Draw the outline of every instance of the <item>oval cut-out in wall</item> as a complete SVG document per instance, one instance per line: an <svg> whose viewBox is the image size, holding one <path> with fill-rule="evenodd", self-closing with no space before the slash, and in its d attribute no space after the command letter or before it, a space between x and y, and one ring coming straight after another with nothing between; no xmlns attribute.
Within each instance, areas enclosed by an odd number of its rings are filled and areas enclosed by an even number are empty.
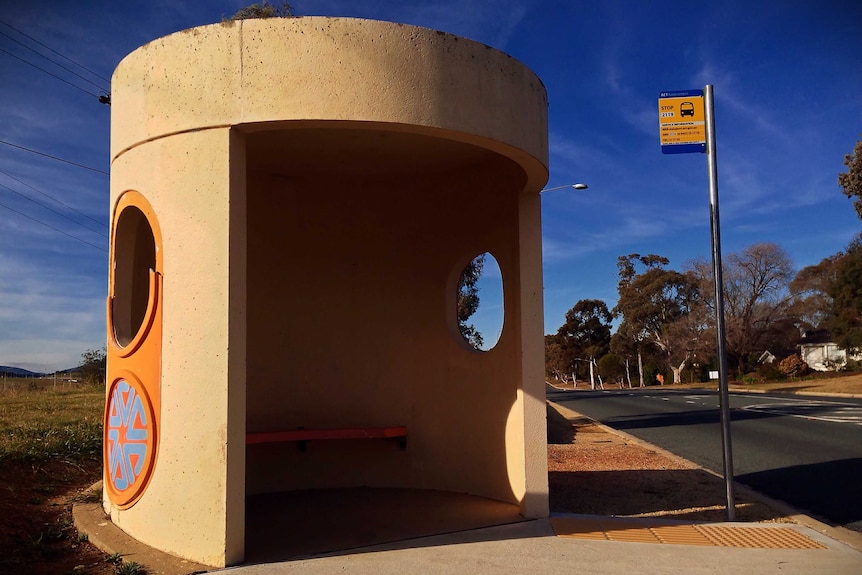
<svg viewBox="0 0 862 575"><path fill-rule="evenodd" d="M502 275L498 262L491 253L486 252L475 257L466 265L459 278L457 298L457 320L459 332L465 341L476 350L487 351L495 347L501 337L504 321L503 288Z"/></svg>
<svg viewBox="0 0 862 575"><path fill-rule="evenodd" d="M150 271L156 268L156 247L153 231L144 213L137 206L128 206L123 210L118 219L115 232L115 253L114 288L112 314L113 323L112 328L118 345L125 347L132 341L143 326L151 296L150 291Z"/></svg>

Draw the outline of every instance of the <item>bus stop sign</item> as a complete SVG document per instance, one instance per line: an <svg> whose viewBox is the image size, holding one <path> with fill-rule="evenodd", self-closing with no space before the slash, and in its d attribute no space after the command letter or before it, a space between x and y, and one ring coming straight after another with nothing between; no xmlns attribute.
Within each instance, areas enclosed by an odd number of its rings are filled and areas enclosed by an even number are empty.
<svg viewBox="0 0 862 575"><path fill-rule="evenodd" d="M668 154L681 153L706 153L706 136L704 99L702 90L687 90L689 91L661 92L658 101L660 135L661 151Z"/></svg>

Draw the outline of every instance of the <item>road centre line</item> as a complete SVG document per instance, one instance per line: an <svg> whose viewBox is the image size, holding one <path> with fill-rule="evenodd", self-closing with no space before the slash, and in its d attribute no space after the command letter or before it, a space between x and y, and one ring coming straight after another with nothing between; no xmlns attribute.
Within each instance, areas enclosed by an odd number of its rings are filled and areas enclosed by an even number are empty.
<svg viewBox="0 0 862 575"><path fill-rule="evenodd" d="M823 401L785 400L777 403L765 403L745 406L740 409L747 411L766 413L770 412L792 417L836 423L846 423L862 425L862 407L854 405L834 402ZM799 413L800 408L810 408L825 409L832 408L833 413L828 415L813 413Z"/></svg>

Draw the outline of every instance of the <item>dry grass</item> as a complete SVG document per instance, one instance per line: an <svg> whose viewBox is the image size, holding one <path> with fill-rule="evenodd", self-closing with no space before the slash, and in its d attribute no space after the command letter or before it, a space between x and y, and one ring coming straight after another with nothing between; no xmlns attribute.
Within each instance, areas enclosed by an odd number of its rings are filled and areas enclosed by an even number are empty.
<svg viewBox="0 0 862 575"><path fill-rule="evenodd" d="M102 440L102 421L104 394L102 387L71 388L62 386L55 390L49 385L33 389L29 383L25 391L16 386L7 386L0 394L0 461L8 460L38 462L54 458L70 461L100 457Z"/></svg>
<svg viewBox="0 0 862 575"><path fill-rule="evenodd" d="M114 566L105 561L105 555L80 536L72 525L71 508L73 502L96 498L87 488L101 475L102 418L105 389L43 380L16 380L4 378L0 394L0 518L0 573L27 573L31 575L66 573L87 573L91 575L108 575L116 572Z"/></svg>
<svg viewBox="0 0 862 575"><path fill-rule="evenodd" d="M836 394L862 394L862 374L853 374L840 377L803 379L778 382L743 384L731 385L732 390L756 390L776 392L817 393Z"/></svg>

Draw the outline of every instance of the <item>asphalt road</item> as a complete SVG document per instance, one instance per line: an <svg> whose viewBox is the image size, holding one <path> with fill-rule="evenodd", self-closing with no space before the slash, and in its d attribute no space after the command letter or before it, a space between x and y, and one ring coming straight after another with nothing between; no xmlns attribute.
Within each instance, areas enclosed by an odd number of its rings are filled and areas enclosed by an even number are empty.
<svg viewBox="0 0 862 575"><path fill-rule="evenodd" d="M784 501L828 523L846 526L862 532L862 403L861 399L730 393L733 463L735 480L771 497ZM717 393L713 391L685 390L666 390L653 388L631 390L548 392L548 399L601 422L658 446L714 471L723 473L721 434Z"/></svg>

